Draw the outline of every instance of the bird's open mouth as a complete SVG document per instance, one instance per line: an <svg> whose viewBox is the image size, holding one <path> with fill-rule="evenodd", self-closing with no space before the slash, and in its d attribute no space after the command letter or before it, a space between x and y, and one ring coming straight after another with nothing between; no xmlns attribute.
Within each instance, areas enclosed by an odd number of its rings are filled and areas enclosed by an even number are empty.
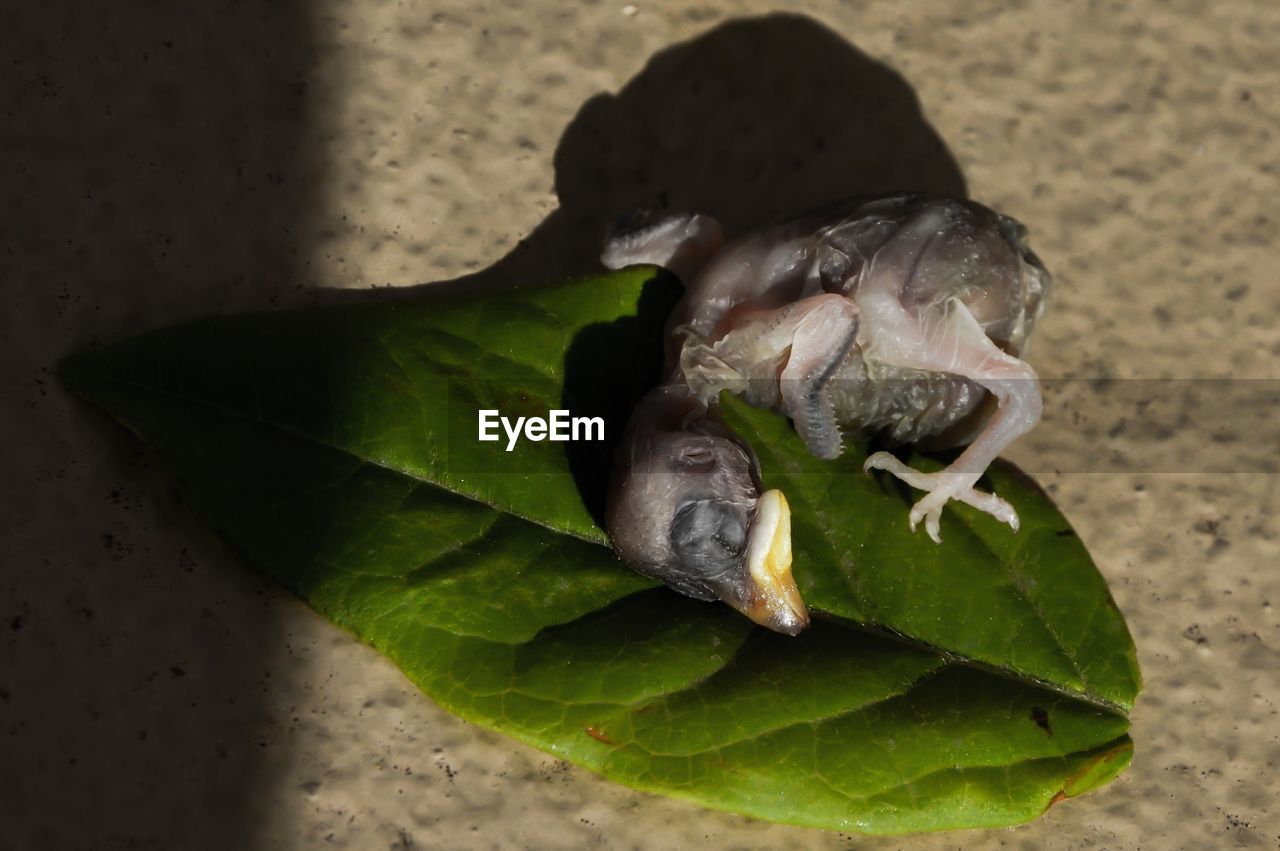
<svg viewBox="0 0 1280 851"><path fill-rule="evenodd" d="M790 508L781 491L775 489L764 492L758 501L756 517L749 534L747 556L747 565L754 588L753 600L742 610L753 621L776 631L789 635L797 635L810 623L807 609L792 575L792 560Z"/></svg>

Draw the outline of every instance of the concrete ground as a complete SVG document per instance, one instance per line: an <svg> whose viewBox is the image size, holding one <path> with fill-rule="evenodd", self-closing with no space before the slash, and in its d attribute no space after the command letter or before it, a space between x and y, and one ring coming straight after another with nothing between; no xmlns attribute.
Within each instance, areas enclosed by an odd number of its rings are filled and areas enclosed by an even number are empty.
<svg viewBox="0 0 1280 851"><path fill-rule="evenodd" d="M1275 848L1280 846L1280 496L1280 444L1272 418L1280 374L1280 297L1275 248L1280 220L1280 5L1261 2L813 2L785 16L763 2L399 2L194 2L161 6L36 4L9 12L0 40L7 91L0 100L0 345L0 482L0 848L760 848ZM630 791L443 713L382 659L253 574L176 502L153 456L54 384L50 367L66 352L186 317L313 302L318 288L367 288L462 278L482 287L590 270L601 225L618 209L643 201L717 213L733 231L841 194L907 188L970 194L1025 221L1059 284L1030 358L1043 377L1073 379L1038 430L1010 454L1049 487L1094 554L1135 634L1147 685L1134 714L1135 763L1114 785L1015 829L876 840L770 825Z"/></svg>

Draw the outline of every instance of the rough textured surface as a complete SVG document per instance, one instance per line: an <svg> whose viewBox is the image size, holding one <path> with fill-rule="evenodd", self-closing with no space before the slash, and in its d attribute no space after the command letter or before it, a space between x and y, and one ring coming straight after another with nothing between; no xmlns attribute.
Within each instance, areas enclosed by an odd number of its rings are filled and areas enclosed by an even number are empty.
<svg viewBox="0 0 1280 851"><path fill-rule="evenodd" d="M0 272L6 284L0 388L5 442L0 557L0 759L4 848L433 847L847 847L848 837L760 824L625 790L447 716L418 695L390 665L251 575L171 498L164 476L130 439L52 384L49 367L67 351L183 317L314 301L317 287L360 288L471 276L470 287L591 269L601 222L626 203L662 201L719 214L732 230L842 193L895 188L962 190L1025 221L1060 284L1030 357L1042 375L1094 379L1133 394L1112 405L1100 390L1058 408L1012 456L1051 488L1106 573L1134 631L1148 684L1134 714L1135 764L1115 785L1011 831L856 842L859 847L1275 847L1280 840L1280 597L1277 458L1266 381L1235 389L1260 426L1222 416L1220 382L1130 383L1115 378L1279 378L1280 310L1274 270L1280 9L1263 3L1141 3L809 4L806 18L764 18L765 3L624 4L430 3L200 3L164 10L25 8L0 35L9 83L1 111L4 179L0 183Z"/></svg>

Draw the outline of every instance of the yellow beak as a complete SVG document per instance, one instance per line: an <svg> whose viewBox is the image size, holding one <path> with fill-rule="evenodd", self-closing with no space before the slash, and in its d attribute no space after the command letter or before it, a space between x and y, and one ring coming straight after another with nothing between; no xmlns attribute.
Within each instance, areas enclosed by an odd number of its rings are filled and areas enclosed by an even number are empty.
<svg viewBox="0 0 1280 851"><path fill-rule="evenodd" d="M809 620L807 609L792 575L792 557L790 511L788 503L781 491L774 489L762 494L757 505L757 514L748 539L747 564L754 591L752 602L741 610L756 623L788 635L796 635L808 626Z"/></svg>

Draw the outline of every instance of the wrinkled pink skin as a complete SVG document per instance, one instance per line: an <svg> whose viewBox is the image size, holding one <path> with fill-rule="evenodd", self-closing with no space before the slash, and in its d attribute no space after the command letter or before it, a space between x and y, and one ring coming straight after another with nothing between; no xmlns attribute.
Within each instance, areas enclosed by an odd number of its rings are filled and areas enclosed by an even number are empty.
<svg viewBox="0 0 1280 851"><path fill-rule="evenodd" d="M870 456L865 467L885 470L927 494L909 511L911 528L923 519L929 536L938 541L941 509L951 498L966 502L1018 529L1018 515L1006 501L973 487L999 452L1038 423L1041 412L1040 386L1033 369L1019 357L1041 308L1050 277L1023 242L1024 230L1016 222L971 201L900 195L851 202L723 244L719 224L701 215L672 215L650 220L643 228L610 238L602 260L611 268L645 262L667 267L686 282L687 292L668 324L668 384L684 385L703 406L712 406L720 391L728 388L753 404L774 408L791 417L811 452L826 459L840 455L842 430L875 431L898 441L918 441L937 435L970 445L945 471L928 474L915 471L884 451ZM996 401L994 412L976 410L988 392Z"/></svg>

